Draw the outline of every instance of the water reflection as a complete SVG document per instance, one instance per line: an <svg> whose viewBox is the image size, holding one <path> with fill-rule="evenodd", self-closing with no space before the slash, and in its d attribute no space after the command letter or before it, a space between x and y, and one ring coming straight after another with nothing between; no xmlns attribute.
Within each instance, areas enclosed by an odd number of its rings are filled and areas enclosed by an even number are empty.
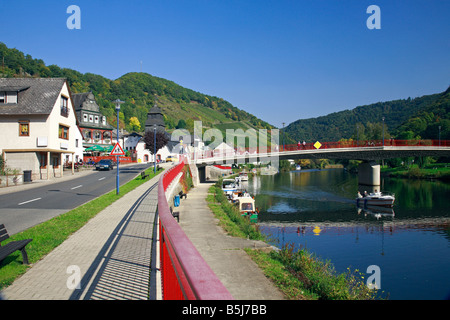
<svg viewBox="0 0 450 320"><path fill-rule="evenodd" d="M354 200L358 189L357 176L342 170L306 171L254 177L249 182L248 187L255 196L257 206L260 210L259 221L261 230L273 238L273 244L280 246L291 243L307 248L325 259L330 259L338 270L344 271L350 266L363 270L373 264L380 266L383 276L384 290L390 292L392 299L444 299L450 292L450 276L445 271L450 269L450 215L449 204L450 184L440 181L389 179L382 179L381 190L396 193L396 202L393 208L372 207L358 208Z"/></svg>

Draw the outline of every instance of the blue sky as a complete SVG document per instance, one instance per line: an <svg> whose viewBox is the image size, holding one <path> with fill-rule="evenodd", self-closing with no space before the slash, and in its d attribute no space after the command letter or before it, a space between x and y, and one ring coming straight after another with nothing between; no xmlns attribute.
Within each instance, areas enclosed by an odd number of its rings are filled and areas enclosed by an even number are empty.
<svg viewBox="0 0 450 320"><path fill-rule="evenodd" d="M89 72L115 79L129 72L135 72L142 71L167 79L199 92L220 97L278 127L296 120L319 116L372 103L442 92L450 85L450 1L446 0L310 0L306 1L264 0L57 0L0 0L0 41L46 63L74 69L84 73ZM66 13L67 7L74 4L81 8L81 30L69 30L65 24L70 15ZM366 20L371 16L365 11L371 4L378 5L381 13L381 29L368 30Z"/></svg>

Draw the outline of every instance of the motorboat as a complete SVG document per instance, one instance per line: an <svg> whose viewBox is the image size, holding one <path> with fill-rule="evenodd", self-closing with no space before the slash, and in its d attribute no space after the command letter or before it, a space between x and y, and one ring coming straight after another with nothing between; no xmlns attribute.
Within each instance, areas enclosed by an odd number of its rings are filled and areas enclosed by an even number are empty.
<svg viewBox="0 0 450 320"><path fill-rule="evenodd" d="M248 174L245 172L241 172L239 175L239 176L242 182L243 181L248 181Z"/></svg>
<svg viewBox="0 0 450 320"><path fill-rule="evenodd" d="M223 179L222 184L222 190L226 193L230 191L233 192L238 190L238 185L235 179Z"/></svg>
<svg viewBox="0 0 450 320"><path fill-rule="evenodd" d="M252 197L248 196L242 196L244 197L239 197L237 202L238 206L238 208L242 216L244 216L249 217L251 222L256 222L256 221L258 217L258 210L257 210L255 205L255 201Z"/></svg>
<svg viewBox="0 0 450 320"><path fill-rule="evenodd" d="M361 207L374 206L393 207L395 200L395 194L392 193L380 192L375 191L374 193L366 193L362 196L358 191L358 195L356 199L356 204Z"/></svg>
<svg viewBox="0 0 450 320"><path fill-rule="evenodd" d="M245 190L238 190L227 194L229 198L229 199L232 203L236 203L239 199L239 198L244 197L251 197L251 195Z"/></svg>

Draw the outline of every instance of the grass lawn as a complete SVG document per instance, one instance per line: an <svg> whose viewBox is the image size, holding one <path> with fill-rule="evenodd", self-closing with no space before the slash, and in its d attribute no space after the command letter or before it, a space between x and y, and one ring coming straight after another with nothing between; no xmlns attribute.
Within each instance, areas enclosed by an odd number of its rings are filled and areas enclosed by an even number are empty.
<svg viewBox="0 0 450 320"><path fill-rule="evenodd" d="M116 195L116 189L72 210L26 230L11 236L3 245L11 241L26 239L34 239L26 247L27 252L30 264L36 263L68 238L72 234L85 225L88 221L105 208L129 192L155 176L152 168L148 168L145 173L149 174L149 179L143 179L139 176L120 187L120 194ZM25 273L30 266L23 265L20 250L8 256L8 257L0 263L0 290L9 285L19 276ZM163 169L160 169L156 174L162 173Z"/></svg>

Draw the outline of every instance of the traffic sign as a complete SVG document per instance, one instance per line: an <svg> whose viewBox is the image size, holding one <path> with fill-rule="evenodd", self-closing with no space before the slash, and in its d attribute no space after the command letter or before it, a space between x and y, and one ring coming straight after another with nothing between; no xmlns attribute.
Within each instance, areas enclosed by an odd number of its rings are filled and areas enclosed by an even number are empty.
<svg viewBox="0 0 450 320"><path fill-rule="evenodd" d="M125 153L121 147L119 143L116 143L116 144L112 150L110 154L110 155L115 156L125 155Z"/></svg>

